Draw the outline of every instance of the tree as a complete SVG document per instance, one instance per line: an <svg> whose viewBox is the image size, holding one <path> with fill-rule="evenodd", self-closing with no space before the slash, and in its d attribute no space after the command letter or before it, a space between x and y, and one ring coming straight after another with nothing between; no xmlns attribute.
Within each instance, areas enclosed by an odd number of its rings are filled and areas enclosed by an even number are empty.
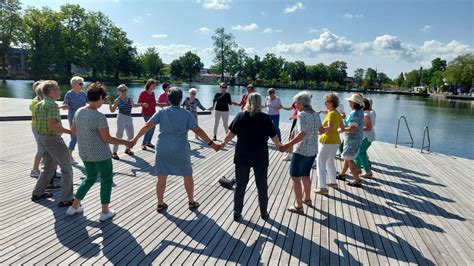
<svg viewBox="0 0 474 266"><path fill-rule="evenodd" d="M438 57L431 61L431 66L432 64L431 71L434 72L439 71L444 72L446 69L447 65L446 60L440 60L442 59Z"/></svg>
<svg viewBox="0 0 474 266"><path fill-rule="evenodd" d="M307 70L308 79L311 80L315 81L317 85L321 84L324 81L328 81L329 71L328 72L328 67L322 63L319 63L319 64L311 66L308 67Z"/></svg>
<svg viewBox="0 0 474 266"><path fill-rule="evenodd" d="M171 76L178 79L183 76L183 68L179 59L176 59L172 61L170 65L171 69Z"/></svg>
<svg viewBox="0 0 474 266"><path fill-rule="evenodd" d="M108 64L107 65L106 70L111 74L113 74L115 79L119 80L120 73L127 75L132 74L133 70L137 67L138 63L136 60L137 54L136 49L132 45L132 41L128 39L125 32L116 26L112 26L109 38L106 39L106 45L105 45L107 53L106 58Z"/></svg>
<svg viewBox="0 0 474 266"><path fill-rule="evenodd" d="M417 86L419 86L420 78L420 71L418 70L412 70L405 75L406 78L404 84L405 87L410 88Z"/></svg>
<svg viewBox="0 0 474 266"><path fill-rule="evenodd" d="M88 12L85 22L84 33L87 37L85 40L85 46L84 61L85 67L92 69L92 78L95 79L100 74L104 74L107 64L107 49L106 45L108 42L113 25L113 23L106 15L101 12Z"/></svg>
<svg viewBox="0 0 474 266"><path fill-rule="evenodd" d="M377 72L377 80L380 86L383 84L387 84L393 81L384 73L382 72Z"/></svg>
<svg viewBox="0 0 474 266"><path fill-rule="evenodd" d="M14 44L18 42L21 30L21 15L20 17L21 3L17 0L4 0L0 2L0 17L3 19L0 19L0 57L1 65L0 74L4 80L7 73L7 55L10 50L11 44Z"/></svg>
<svg viewBox="0 0 474 266"><path fill-rule="evenodd" d="M401 88L405 82L405 80L403 72L401 72L399 76L395 79L395 83L400 87L398 88Z"/></svg>
<svg viewBox="0 0 474 266"><path fill-rule="evenodd" d="M189 51L177 59L173 60L171 64L171 75L174 77L191 81L195 75L199 73L203 66L203 63L201 63L199 56Z"/></svg>
<svg viewBox="0 0 474 266"><path fill-rule="evenodd" d="M64 64L65 72L66 77L72 77L71 66L73 64L80 66L84 66L85 46L85 42L86 36L84 35L86 22L86 10L78 5L67 4L60 7L60 11L58 14L61 21L62 28L61 33L61 40L62 46L60 51L57 51L60 55Z"/></svg>
<svg viewBox="0 0 474 266"><path fill-rule="evenodd" d="M214 46L214 50L215 56L213 60L214 64L213 68L218 69L221 74L221 80L224 80L224 73L229 70L229 61L233 50L236 46L234 39L234 36L230 33L226 34L224 28L218 28L212 37Z"/></svg>
<svg viewBox="0 0 474 266"><path fill-rule="evenodd" d="M260 71L260 75L266 80L268 81L272 80L275 81L279 79L280 77L280 73L285 62L283 58L279 57L277 57L273 54L271 53L267 53L263 59L262 62L262 67Z"/></svg>
<svg viewBox="0 0 474 266"><path fill-rule="evenodd" d="M229 59L228 64L228 73L231 78L231 82L232 84L236 77L238 77L237 78L242 76L242 74L245 62L245 58L247 57L244 49L240 48L237 48L230 51Z"/></svg>
<svg viewBox="0 0 474 266"><path fill-rule="evenodd" d="M466 55L461 55L457 57L449 63L444 74L445 77L448 82L456 83L460 82L463 87L463 92L468 92L472 86L472 82L474 78L474 54L464 54Z"/></svg>
<svg viewBox="0 0 474 266"><path fill-rule="evenodd" d="M361 68L357 68L354 72L354 81L357 85L357 87L361 87L363 83L364 75L364 69Z"/></svg>
<svg viewBox="0 0 474 266"><path fill-rule="evenodd" d="M377 71L371 68L368 68L366 71L366 73L364 79L364 87L367 88L373 88L375 84L376 81L377 83Z"/></svg>
<svg viewBox="0 0 474 266"><path fill-rule="evenodd" d="M303 80L304 84L306 81L306 77L307 75L306 70L306 66L304 62L300 61L296 61L293 63L291 63L291 67L288 72L290 76L292 81L296 81Z"/></svg>
<svg viewBox="0 0 474 266"><path fill-rule="evenodd" d="M255 81L257 80L257 76L261 68L261 63L260 59L261 58L256 55L253 57L255 58L247 57L244 60L244 65L242 71L242 75L249 81Z"/></svg>
<svg viewBox="0 0 474 266"><path fill-rule="evenodd" d="M334 81L340 83L338 84L343 84L344 80L347 76L347 71L346 73L347 67L347 63L343 61L335 61L328 66L328 75L329 81Z"/></svg>
<svg viewBox="0 0 474 266"><path fill-rule="evenodd" d="M145 52L145 53L141 55L139 60L145 74L149 77L156 77L161 75L162 71L163 63L158 53L155 48L148 48Z"/></svg>

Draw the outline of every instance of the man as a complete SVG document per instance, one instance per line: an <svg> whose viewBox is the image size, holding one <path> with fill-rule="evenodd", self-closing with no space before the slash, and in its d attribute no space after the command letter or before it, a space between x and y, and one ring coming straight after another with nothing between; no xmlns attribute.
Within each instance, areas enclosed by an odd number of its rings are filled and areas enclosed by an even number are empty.
<svg viewBox="0 0 474 266"><path fill-rule="evenodd" d="M243 110L246 104L247 100L249 94L254 92L254 88L252 84L248 84L250 85L247 85L247 93L244 94L241 99L240 103L236 105L240 106L241 110Z"/></svg>
<svg viewBox="0 0 474 266"><path fill-rule="evenodd" d="M72 178L73 174L68 148L61 137L62 133L71 134L70 130L63 127L61 123L61 119L58 105L54 102L60 99L61 92L56 81L50 80L44 81L42 90L45 98L37 104L35 113L36 123L36 129L38 133L39 145L44 149L44 170L41 174L37 182L31 198L32 201L37 201L41 199L53 197L52 193L45 192L46 187L50 182L56 169L59 164L62 173L61 182L61 197L58 206L61 207L71 206L73 197L73 182Z"/></svg>

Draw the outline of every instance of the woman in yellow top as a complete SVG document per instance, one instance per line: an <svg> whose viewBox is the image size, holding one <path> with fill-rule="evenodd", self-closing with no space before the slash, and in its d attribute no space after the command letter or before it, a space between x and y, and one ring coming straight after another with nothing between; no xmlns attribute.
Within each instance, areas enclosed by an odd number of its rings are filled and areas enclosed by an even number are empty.
<svg viewBox="0 0 474 266"><path fill-rule="evenodd" d="M36 104L43 100L43 94L41 90L41 81L36 81L33 85L33 91L35 92L36 96L32 101L29 107L30 110L32 114L32 131L35 138L35 140L37 144L37 151L34 159L33 168L30 173L30 177L38 178L40 174L39 165L42 158L44 152L42 148L38 143L38 134L36 129L36 125L35 112Z"/></svg>
<svg viewBox="0 0 474 266"><path fill-rule="evenodd" d="M341 141L338 132L338 128L343 128L342 116L336 109L339 105L339 100L335 93L329 93L324 98L324 102L327 109L327 114L322 124L325 132L321 136L319 141L320 143L317 157L318 173L318 183L319 189L316 189L315 192L322 195L328 194L328 186L335 188L337 188L336 179L335 159L337 150ZM326 170L329 177L329 183L327 183Z"/></svg>

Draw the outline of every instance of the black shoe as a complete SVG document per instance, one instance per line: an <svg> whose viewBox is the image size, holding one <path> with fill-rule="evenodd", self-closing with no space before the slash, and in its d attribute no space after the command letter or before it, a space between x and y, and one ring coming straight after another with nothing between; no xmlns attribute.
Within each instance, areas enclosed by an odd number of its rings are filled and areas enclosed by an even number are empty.
<svg viewBox="0 0 474 266"><path fill-rule="evenodd" d="M217 141L217 137L215 135L213 138L213 141Z"/></svg>
<svg viewBox="0 0 474 266"><path fill-rule="evenodd" d="M268 212L266 213L261 215L261 218L265 221L267 221L269 218L269 213Z"/></svg>
<svg viewBox="0 0 474 266"><path fill-rule="evenodd" d="M154 149L155 147L155 145L154 145L150 143L151 144L147 144L146 146L151 148Z"/></svg>
<svg viewBox="0 0 474 266"><path fill-rule="evenodd" d="M242 220L242 215L240 214L235 214L234 212L234 218L233 216L234 221L239 222L243 221Z"/></svg>
<svg viewBox="0 0 474 266"><path fill-rule="evenodd" d="M345 181L346 179L345 175L346 177L345 173L344 175L337 174L336 177L337 180L340 180Z"/></svg>
<svg viewBox="0 0 474 266"><path fill-rule="evenodd" d="M64 201L59 202L58 207L67 207L72 205L73 204L73 200L69 200L71 201L67 201L63 202Z"/></svg>
<svg viewBox="0 0 474 266"><path fill-rule="evenodd" d="M31 200L33 201L37 201L42 199L51 198L53 197L53 194L51 193L46 192L41 195L32 195Z"/></svg>

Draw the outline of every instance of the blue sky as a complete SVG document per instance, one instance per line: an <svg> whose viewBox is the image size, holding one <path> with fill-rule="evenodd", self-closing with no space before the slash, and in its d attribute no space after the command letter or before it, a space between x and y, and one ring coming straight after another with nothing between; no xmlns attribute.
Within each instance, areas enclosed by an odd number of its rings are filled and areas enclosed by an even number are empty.
<svg viewBox="0 0 474 266"><path fill-rule="evenodd" d="M474 1L470 0L364 0L356 1L340 0L284 1L244 0L180 0L176 1L166 0L93 0L74 1L50 0L22 0L23 5L39 7L48 6L56 10L65 3L76 3L88 10L102 11L121 28L127 32L128 36L135 44L139 52L143 52L148 47L156 47L164 62L168 63L190 50L197 53L207 68L211 65L213 56L211 35L216 28L223 27L234 35L238 45L246 49L248 56L258 55L263 56L269 52L274 53L292 61L301 60L308 64L324 63L328 64L336 60L342 60L348 63L349 76L353 74L354 69L372 67L384 72L394 79L401 71L405 72L421 67L429 67L432 59L440 57L449 61L458 55L474 52Z"/></svg>

